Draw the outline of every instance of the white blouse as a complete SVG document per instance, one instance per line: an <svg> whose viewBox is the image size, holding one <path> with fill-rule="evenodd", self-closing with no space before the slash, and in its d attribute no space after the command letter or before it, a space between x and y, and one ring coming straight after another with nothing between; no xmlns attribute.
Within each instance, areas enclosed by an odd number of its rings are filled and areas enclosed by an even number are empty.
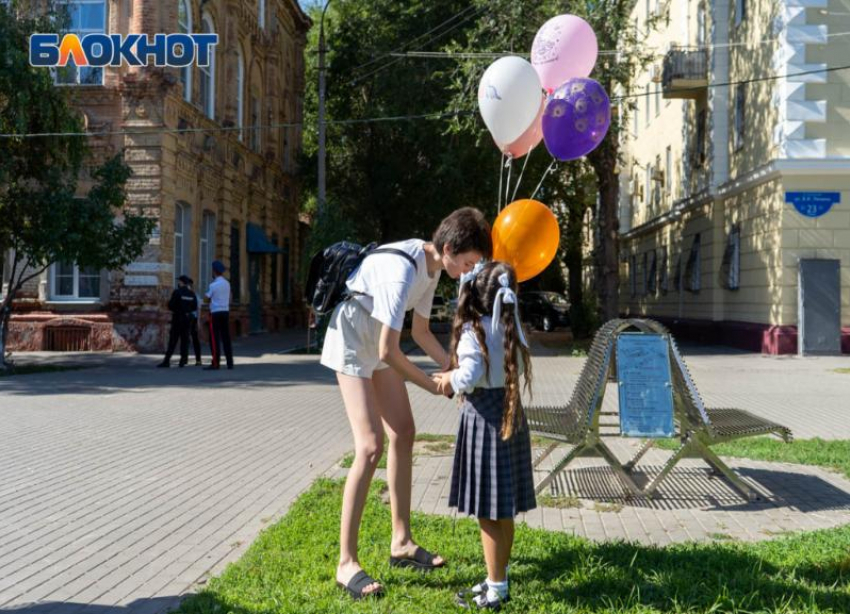
<svg viewBox="0 0 850 614"><path fill-rule="evenodd" d="M488 315L480 320L485 333L485 338L489 359L489 381L487 378L484 357L477 337L471 325L467 323L464 326L457 346L458 366L451 374L451 384L455 393L470 393L476 388L499 388L505 386L504 365L504 327L499 325L494 333L491 329L491 319ZM520 372L523 370L520 356Z"/></svg>

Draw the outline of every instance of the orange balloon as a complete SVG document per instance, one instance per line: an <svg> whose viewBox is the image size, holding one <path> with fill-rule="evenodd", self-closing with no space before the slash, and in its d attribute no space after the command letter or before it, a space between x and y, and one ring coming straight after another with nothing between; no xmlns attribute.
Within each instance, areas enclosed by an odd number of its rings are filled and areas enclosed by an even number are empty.
<svg viewBox="0 0 850 614"><path fill-rule="evenodd" d="M551 263L557 252L560 239L559 225L553 212L541 202L529 199L524 199L513 202L502 210L492 227L492 235L494 252L493 259L508 262L514 267L518 283L532 278L540 273Z"/></svg>

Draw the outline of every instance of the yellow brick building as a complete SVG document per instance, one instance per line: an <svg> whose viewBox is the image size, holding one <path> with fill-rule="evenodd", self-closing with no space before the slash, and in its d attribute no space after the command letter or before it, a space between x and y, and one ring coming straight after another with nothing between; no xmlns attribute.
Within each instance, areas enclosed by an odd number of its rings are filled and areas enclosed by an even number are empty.
<svg viewBox="0 0 850 614"><path fill-rule="evenodd" d="M210 280L211 261L224 261L232 288L231 322L236 335L297 325L305 317L295 278L303 237L299 237L299 194L295 176L295 159L300 149L306 33L311 23L296 0L256 0L247 3L222 0L68 0L72 31L80 35L93 32L126 33L216 32L220 36L209 67L173 68L137 67L60 69L55 76L57 87L68 88L75 105L82 111L88 131L113 134L89 139L96 159L122 151L134 174L127 184L128 204L159 220L158 226L142 257L121 271L89 271L70 263L56 264L24 290L11 323L10 349L160 350L165 342L170 317L165 305L179 275L186 274L195 280L197 292L203 293Z"/></svg>
<svg viewBox="0 0 850 614"><path fill-rule="evenodd" d="M816 311L810 293L805 293L805 309L798 309L801 262L825 258L837 266L838 274L828 289L835 301L842 333L827 341L850 353L850 72L846 45L850 38L850 10L839 0L638 0L632 14L640 40L656 53L656 61L638 73L633 90L623 104L630 104L624 139L624 163L620 170L621 280L621 312L658 317L682 334L770 353L797 353L800 318ZM808 202L832 204L813 208Z"/></svg>

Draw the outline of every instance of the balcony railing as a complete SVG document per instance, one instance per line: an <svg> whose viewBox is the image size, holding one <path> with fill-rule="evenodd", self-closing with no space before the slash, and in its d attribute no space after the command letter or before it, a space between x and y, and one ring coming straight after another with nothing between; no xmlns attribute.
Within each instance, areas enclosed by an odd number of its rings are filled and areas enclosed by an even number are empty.
<svg viewBox="0 0 850 614"><path fill-rule="evenodd" d="M695 99L704 93L708 84L707 53L705 48L680 48L672 49L665 54L663 65L662 84L663 98L668 99Z"/></svg>

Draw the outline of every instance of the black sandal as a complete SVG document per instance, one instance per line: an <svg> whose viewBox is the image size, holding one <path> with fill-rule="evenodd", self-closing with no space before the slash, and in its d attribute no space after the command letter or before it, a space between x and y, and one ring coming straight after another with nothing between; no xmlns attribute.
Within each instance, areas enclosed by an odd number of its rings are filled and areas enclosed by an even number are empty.
<svg viewBox="0 0 850 614"><path fill-rule="evenodd" d="M433 562L436 555L418 546L412 557L390 557L390 566L402 568L407 567L425 571L430 571L444 566L445 562L438 565Z"/></svg>
<svg viewBox="0 0 850 614"><path fill-rule="evenodd" d="M349 581L347 585L337 581L337 585L348 592L352 599L358 601L364 598L371 597L380 597L384 595L384 591L382 586L375 591L364 593L363 590L369 585L377 582L374 578L370 577L364 570L359 570Z"/></svg>

